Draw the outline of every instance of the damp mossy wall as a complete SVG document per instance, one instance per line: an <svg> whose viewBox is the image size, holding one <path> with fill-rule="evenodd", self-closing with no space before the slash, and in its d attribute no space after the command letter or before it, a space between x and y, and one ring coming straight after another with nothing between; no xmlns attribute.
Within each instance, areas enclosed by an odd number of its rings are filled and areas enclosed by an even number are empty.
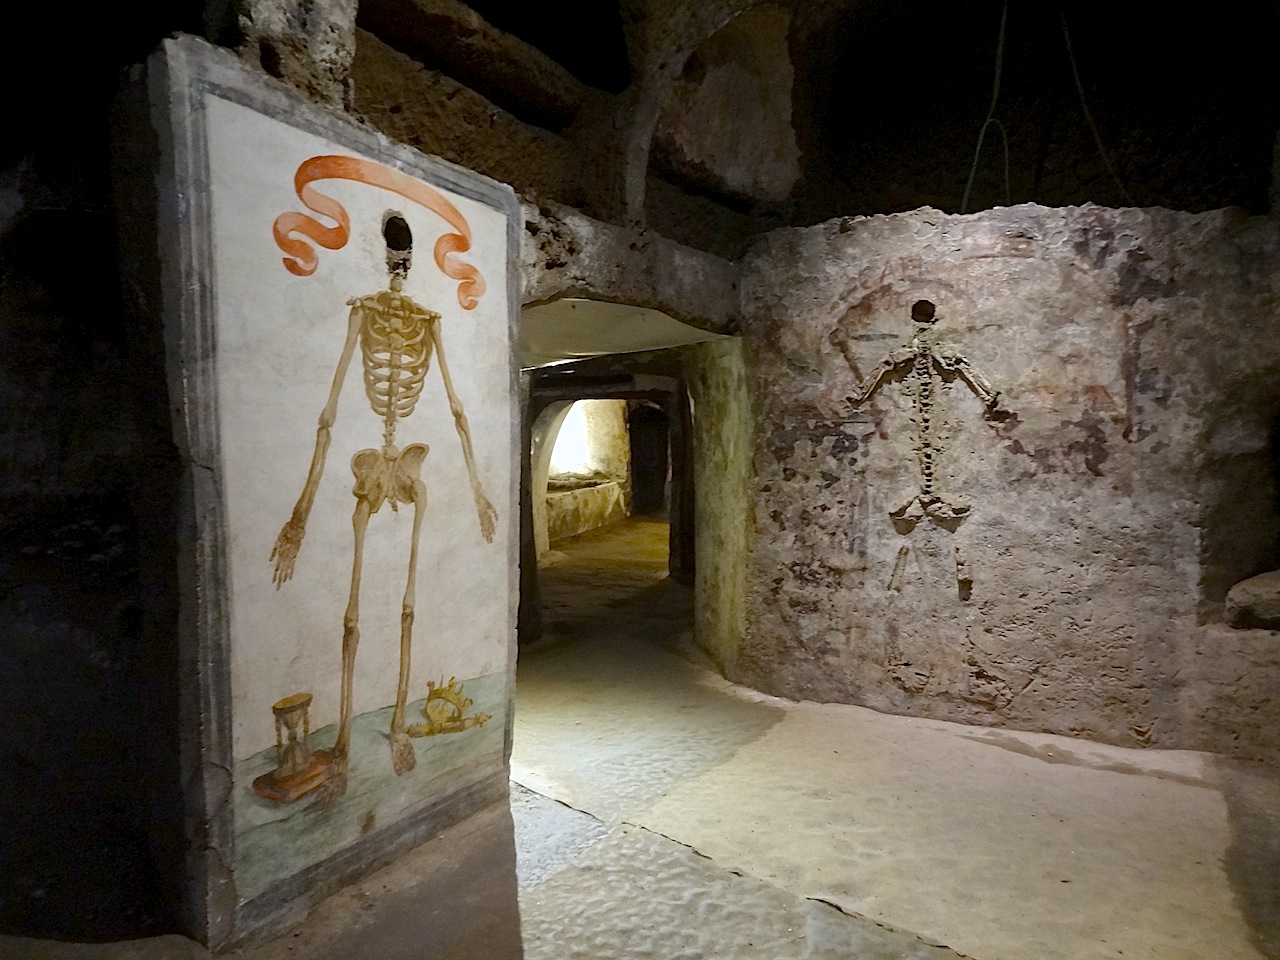
<svg viewBox="0 0 1280 960"><path fill-rule="evenodd" d="M752 508L750 497L753 423L741 340L733 339L708 342L684 350L684 370L692 408L692 451L695 481L695 640L723 670L731 670L737 660L744 627L747 570Z"/></svg>

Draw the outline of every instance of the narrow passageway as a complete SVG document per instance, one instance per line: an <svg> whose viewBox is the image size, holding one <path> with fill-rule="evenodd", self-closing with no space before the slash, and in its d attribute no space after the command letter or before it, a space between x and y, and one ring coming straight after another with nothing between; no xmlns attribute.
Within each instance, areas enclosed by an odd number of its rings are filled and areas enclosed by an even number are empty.
<svg viewBox="0 0 1280 960"><path fill-rule="evenodd" d="M692 592L668 578L668 524L661 518L631 516L622 523L597 529L557 544L540 563L545 646L571 641L585 641L587 651L615 640L636 639L667 640L690 625L692 614Z"/></svg>
<svg viewBox="0 0 1280 960"><path fill-rule="evenodd" d="M688 649L689 590L664 579L665 525L633 520L565 543L545 572L547 640L520 657L512 772L523 934L529 960L648 957L971 958L978 960L1046 960L1102 957L1201 960L1277 957L1277 853L1262 841L1280 816L1280 786L1272 779L1204 753L1130 750L1064 738L884 715L849 705L787 702L733 685L677 649Z"/></svg>

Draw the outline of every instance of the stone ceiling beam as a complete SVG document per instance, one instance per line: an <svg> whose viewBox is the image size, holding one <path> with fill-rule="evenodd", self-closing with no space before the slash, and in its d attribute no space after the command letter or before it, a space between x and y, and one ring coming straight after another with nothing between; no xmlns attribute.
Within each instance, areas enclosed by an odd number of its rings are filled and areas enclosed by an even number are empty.
<svg viewBox="0 0 1280 960"><path fill-rule="evenodd" d="M571 124L581 105L594 91L538 49L493 25L459 0L365 0L360 4L359 24L390 45L464 83L497 104L523 118L559 130Z"/></svg>
<svg viewBox="0 0 1280 960"><path fill-rule="evenodd" d="M525 218L522 254L523 303L527 306L570 296L629 304L660 310L680 322L715 333L732 333L736 329L738 313L737 265L714 255L689 248L657 235L594 220L570 208L546 204L536 205L526 201L523 205Z"/></svg>

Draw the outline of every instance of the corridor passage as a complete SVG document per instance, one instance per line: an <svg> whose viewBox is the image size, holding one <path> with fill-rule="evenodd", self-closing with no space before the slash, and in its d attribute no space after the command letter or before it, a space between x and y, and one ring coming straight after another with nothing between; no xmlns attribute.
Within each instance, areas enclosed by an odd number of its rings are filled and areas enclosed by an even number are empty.
<svg viewBox="0 0 1280 960"><path fill-rule="evenodd" d="M530 960L621 958L973 958L977 960L1249 960L1280 957L1276 908L1280 858L1280 785L1260 771L1195 752L1136 751L1063 738L888 716L848 705L788 702L736 687L700 663L689 647L690 591L664 579L666 526L653 521L636 520L569 541L543 574L549 636L519 661L513 768L513 798L525 953Z"/></svg>

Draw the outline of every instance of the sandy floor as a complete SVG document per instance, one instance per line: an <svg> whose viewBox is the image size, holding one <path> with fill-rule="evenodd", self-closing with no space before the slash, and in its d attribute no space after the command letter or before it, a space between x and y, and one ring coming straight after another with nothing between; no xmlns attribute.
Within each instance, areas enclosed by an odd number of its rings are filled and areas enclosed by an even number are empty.
<svg viewBox="0 0 1280 960"><path fill-rule="evenodd" d="M1159 960L1246 960L1279 956L1277 826L1280 792L1274 779L1201 753L1130 750L1063 738L888 716L846 705L786 702L734 687L697 664L644 641L657 637L677 646L689 599L685 590L661 580L663 529L642 521L578 539L544 573L550 635L539 649L521 655L512 779L588 819L554 863L515 810L526 954L529 958L674 956L878 956L857 937L868 929L893 928L899 957L930 943L979 960L1047 960L1120 957ZM762 923L760 954L731 939L743 902ZM799 914L819 907L849 923L818 934ZM671 928L681 928L692 952L671 953ZM662 853L664 843L685 851L700 867ZM536 878L526 867L542 855Z"/></svg>

